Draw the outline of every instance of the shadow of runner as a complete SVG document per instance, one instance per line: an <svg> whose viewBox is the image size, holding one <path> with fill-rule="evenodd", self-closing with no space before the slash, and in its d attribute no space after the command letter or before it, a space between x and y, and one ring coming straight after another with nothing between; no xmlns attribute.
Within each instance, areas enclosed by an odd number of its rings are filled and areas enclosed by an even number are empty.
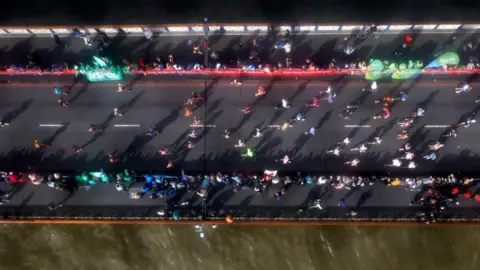
<svg viewBox="0 0 480 270"><path fill-rule="evenodd" d="M145 92L146 91L142 91L138 93L132 100L125 104L123 104L119 106L119 111L120 111L124 114L129 111L138 100Z"/></svg>
<svg viewBox="0 0 480 270"><path fill-rule="evenodd" d="M368 199L372 197L373 193L373 191L374 190L370 189L364 192L363 192L358 201L356 204L354 209L358 210Z"/></svg>
<svg viewBox="0 0 480 270"><path fill-rule="evenodd" d="M421 102L417 104L417 106L426 110L426 107L433 101L435 97L440 91L438 88L436 91L431 93L426 99Z"/></svg>
<svg viewBox="0 0 480 270"><path fill-rule="evenodd" d="M3 117L2 122L9 123L10 123L20 115L27 110L32 103L33 101L33 99L29 99L21 104L20 107L14 110L9 112Z"/></svg>
<svg viewBox="0 0 480 270"><path fill-rule="evenodd" d="M136 83L142 79L145 75L141 74L136 75L130 82L128 82L125 86L125 87L131 89Z"/></svg>
<svg viewBox="0 0 480 270"><path fill-rule="evenodd" d="M157 123L155 125L155 129L159 132L163 132L163 131L167 126L175 121L180 115L180 111L181 111L183 106L181 106L171 111L170 114L165 117Z"/></svg>
<svg viewBox="0 0 480 270"><path fill-rule="evenodd" d="M58 129L55 133L43 141L43 144L50 145L57 139L59 135L66 131L67 128L70 123L64 123L62 127Z"/></svg>
<svg viewBox="0 0 480 270"><path fill-rule="evenodd" d="M256 133L256 130L257 128L261 130L263 129L261 128L265 121L262 121L262 122L256 125L253 130L252 130L244 141L244 143L246 143L253 138L253 137Z"/></svg>
<svg viewBox="0 0 480 270"><path fill-rule="evenodd" d="M310 135L302 134L296 139L295 143L294 141L295 146L289 153L290 156L293 157L299 153L304 146L312 136ZM330 109L330 110L326 112L322 118L319 121L315 127L316 130L321 129L321 128L330 118L333 112L333 109Z"/></svg>
<svg viewBox="0 0 480 270"><path fill-rule="evenodd" d="M105 132L105 128L102 127L102 131L95 132L95 133L89 141L88 141L84 144L79 147L83 149L93 143L97 140L102 136L103 136Z"/></svg>
<svg viewBox="0 0 480 270"><path fill-rule="evenodd" d="M223 101L223 98L217 100L215 100L212 104L207 106L207 110L206 115L208 115L212 113L217 109L218 109Z"/></svg>
<svg viewBox="0 0 480 270"><path fill-rule="evenodd" d="M214 77L206 86L204 89L204 97L205 99L209 99L209 98L212 93L212 91L213 89L220 80L220 77Z"/></svg>
<svg viewBox="0 0 480 270"><path fill-rule="evenodd" d="M66 85L63 87L67 90L65 92L68 94L70 94L71 90L81 81L82 81L83 76L79 76L75 77L75 78L71 84L67 85ZM88 84L88 81L84 82Z"/></svg>
<svg viewBox="0 0 480 270"><path fill-rule="evenodd" d="M299 85L295 93L289 98L287 100L291 105L293 101L296 97L297 97L303 92L305 91L308 85L311 81L312 80L307 80Z"/></svg>
<svg viewBox="0 0 480 270"><path fill-rule="evenodd" d="M89 84L90 83L86 82L84 84L74 96L68 100L69 103L73 103L75 101L83 94L88 90Z"/></svg>

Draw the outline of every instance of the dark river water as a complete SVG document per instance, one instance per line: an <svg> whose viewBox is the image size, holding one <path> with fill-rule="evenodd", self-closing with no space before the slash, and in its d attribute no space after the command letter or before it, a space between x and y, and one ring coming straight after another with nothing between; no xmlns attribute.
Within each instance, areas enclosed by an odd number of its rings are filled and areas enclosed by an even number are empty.
<svg viewBox="0 0 480 270"><path fill-rule="evenodd" d="M127 226L111 225L0 225L2 232L0 236L0 269L35 269L39 270L70 269L110 269L121 270L125 269L228 270L284 269L307 270L331 269L346 270L352 269L385 270L401 269L406 270L479 269L479 260L480 228L476 227L282 227L251 227L229 226L214 228L204 227L205 235L202 239L192 226L132 225Z"/></svg>

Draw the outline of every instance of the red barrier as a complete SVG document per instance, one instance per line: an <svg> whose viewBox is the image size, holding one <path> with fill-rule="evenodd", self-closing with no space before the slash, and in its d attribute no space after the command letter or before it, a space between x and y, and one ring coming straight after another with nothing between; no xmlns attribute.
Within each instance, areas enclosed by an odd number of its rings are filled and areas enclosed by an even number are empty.
<svg viewBox="0 0 480 270"><path fill-rule="evenodd" d="M238 69L223 69L219 70L191 70L187 71L183 70L150 70L146 71L147 74L156 75L178 74L183 75L207 75L230 76L244 76L267 77L275 76L294 77L303 77L337 75L363 75L367 72L364 70L354 70L350 69L338 70L312 70L294 69L280 70L268 72L262 70L250 71L242 71ZM43 72L39 70L20 71L12 70L8 70L4 71L0 71L0 75L75 75L75 70L70 70L51 72ZM422 74L442 74L459 75L480 73L480 69L454 69L446 71L442 70L434 70L423 70ZM143 71L136 71L132 74L143 74Z"/></svg>
<svg viewBox="0 0 480 270"><path fill-rule="evenodd" d="M31 70L25 71L11 70L7 69L6 71L0 71L0 75L73 75L75 74L75 70L53 71L51 72L43 72L40 70Z"/></svg>

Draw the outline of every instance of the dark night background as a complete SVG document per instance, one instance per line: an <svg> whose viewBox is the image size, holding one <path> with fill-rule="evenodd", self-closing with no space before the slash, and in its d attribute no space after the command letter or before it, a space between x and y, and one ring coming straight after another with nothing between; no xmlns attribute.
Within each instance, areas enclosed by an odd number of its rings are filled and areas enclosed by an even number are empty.
<svg viewBox="0 0 480 270"><path fill-rule="evenodd" d="M131 24L136 23L143 24L189 23L202 21L203 17L208 17L211 22L269 22L273 23L290 22L373 22L378 23L387 22L416 22L414 23L447 21L458 22L476 22L480 8L480 1L454 0L408 0L400 1L374 0L370 1L338 0L271 0L267 1L249 0L152 0L137 0L133 1L117 0L16 0L4 0L1 5L0 25L12 25L111 24Z"/></svg>

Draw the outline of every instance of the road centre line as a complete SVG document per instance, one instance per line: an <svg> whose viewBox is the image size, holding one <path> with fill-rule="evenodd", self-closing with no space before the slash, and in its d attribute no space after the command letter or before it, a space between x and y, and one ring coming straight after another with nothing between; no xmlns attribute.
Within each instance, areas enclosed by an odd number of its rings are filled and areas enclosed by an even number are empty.
<svg viewBox="0 0 480 270"><path fill-rule="evenodd" d="M114 127L122 128L125 127L140 127L140 125L138 124L115 124Z"/></svg>
<svg viewBox="0 0 480 270"><path fill-rule="evenodd" d="M451 127L451 125L425 125L424 128L446 128Z"/></svg>
<svg viewBox="0 0 480 270"><path fill-rule="evenodd" d="M205 127L214 128L217 126L215 125L190 125L190 127L195 127L193 128L201 127Z"/></svg>
<svg viewBox="0 0 480 270"><path fill-rule="evenodd" d="M369 125L346 125L343 127L348 128L370 128L373 126Z"/></svg>
<svg viewBox="0 0 480 270"><path fill-rule="evenodd" d="M267 127L272 128L280 128L284 125L267 125ZM290 128L294 126L292 125L287 126Z"/></svg>
<svg viewBox="0 0 480 270"><path fill-rule="evenodd" d="M59 124L39 124L39 127L62 127L65 125Z"/></svg>

